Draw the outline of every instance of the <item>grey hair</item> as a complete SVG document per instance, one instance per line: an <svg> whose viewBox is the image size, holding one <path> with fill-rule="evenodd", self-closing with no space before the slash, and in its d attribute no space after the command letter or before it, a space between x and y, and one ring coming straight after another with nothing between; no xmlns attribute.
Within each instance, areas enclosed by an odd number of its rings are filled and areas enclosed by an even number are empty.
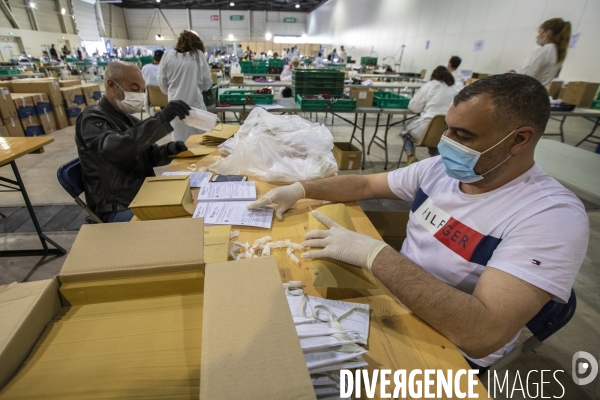
<svg viewBox="0 0 600 400"><path fill-rule="evenodd" d="M132 67L139 68L134 64L130 63L121 61L114 61L109 63L104 72L104 82L106 86L108 80L112 80L118 84L120 84L124 81Z"/></svg>

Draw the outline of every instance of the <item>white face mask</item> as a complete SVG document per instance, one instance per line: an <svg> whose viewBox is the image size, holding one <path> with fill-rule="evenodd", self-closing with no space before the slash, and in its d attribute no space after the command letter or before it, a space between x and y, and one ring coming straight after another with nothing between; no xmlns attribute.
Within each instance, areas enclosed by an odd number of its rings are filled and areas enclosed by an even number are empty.
<svg viewBox="0 0 600 400"><path fill-rule="evenodd" d="M116 85L123 91L124 95L124 99L122 100L115 99L118 106L124 113L128 114L132 114L140 111L144 105L144 101L145 97L144 93L130 92L125 91L119 84Z"/></svg>
<svg viewBox="0 0 600 400"><path fill-rule="evenodd" d="M181 121L185 124L203 131L211 131L215 127L217 120L217 115L213 113L203 110L192 107L190 111L188 116Z"/></svg>

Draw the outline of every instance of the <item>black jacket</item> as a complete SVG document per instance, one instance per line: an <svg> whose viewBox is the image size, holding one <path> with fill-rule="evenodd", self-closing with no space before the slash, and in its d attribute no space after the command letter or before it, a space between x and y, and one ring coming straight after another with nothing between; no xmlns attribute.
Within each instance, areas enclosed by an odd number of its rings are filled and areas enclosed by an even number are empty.
<svg viewBox="0 0 600 400"><path fill-rule="evenodd" d="M106 213L126 210L142 185L146 177L155 176L153 167L170 164L166 146L159 146L154 143L174 130L161 112L141 122L135 117L118 112L104 96L97 105L86 107L77 119L75 139L82 168L84 185L87 204L95 213Z"/></svg>

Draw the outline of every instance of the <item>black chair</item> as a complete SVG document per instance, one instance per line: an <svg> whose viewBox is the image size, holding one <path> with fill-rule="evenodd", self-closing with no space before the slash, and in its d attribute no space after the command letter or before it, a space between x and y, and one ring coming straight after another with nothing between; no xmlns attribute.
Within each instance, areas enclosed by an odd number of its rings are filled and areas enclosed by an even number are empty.
<svg viewBox="0 0 600 400"><path fill-rule="evenodd" d="M76 158L59 167L57 173L57 177L60 184L74 199L77 204L81 207L98 223L104 223L88 206L85 202L81 200L79 196L84 192L81 164L79 158Z"/></svg>
<svg viewBox="0 0 600 400"><path fill-rule="evenodd" d="M528 329L532 332L533 336L522 343L518 345L505 356L490 366L489 370L499 370L504 368L523 354L532 351L541 346L543 342L567 324L575 313L577 301L573 288L568 303L564 304L551 300L541 309L539 313L530 320L526 325Z"/></svg>

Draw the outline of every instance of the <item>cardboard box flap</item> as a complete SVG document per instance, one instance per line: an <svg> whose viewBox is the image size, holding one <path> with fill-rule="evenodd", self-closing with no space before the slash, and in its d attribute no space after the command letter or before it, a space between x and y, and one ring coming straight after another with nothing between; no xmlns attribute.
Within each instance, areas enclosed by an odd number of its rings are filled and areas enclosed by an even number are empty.
<svg viewBox="0 0 600 400"><path fill-rule="evenodd" d="M313 259L311 263L313 282L314 286L341 288L366 289L374 289L378 287L375 279L372 274L360 268L340 261L329 259ZM344 204L333 204L320 207L317 210L331 219L343 227L350 230L355 231L353 224ZM328 228L321 223L309 212L309 231L316 230L327 230Z"/></svg>
<svg viewBox="0 0 600 400"><path fill-rule="evenodd" d="M47 325L61 308L61 304L58 294L58 283L56 279L46 280L0 286L0 336L0 389L4 386L18 370L28 355Z"/></svg>
<svg viewBox="0 0 600 400"><path fill-rule="evenodd" d="M230 242L231 225L217 225L213 226L204 226L204 259L205 263L215 263L228 261L229 242Z"/></svg>
<svg viewBox="0 0 600 400"><path fill-rule="evenodd" d="M73 282L134 276L148 274L202 270L204 265L203 219L178 219L106 224L83 225L59 274L60 282Z"/></svg>
<svg viewBox="0 0 600 400"><path fill-rule="evenodd" d="M178 158L195 157L207 155L212 153L217 150L215 146L209 146L199 145L182 152L172 157Z"/></svg>
<svg viewBox="0 0 600 400"><path fill-rule="evenodd" d="M175 176L155 177L150 177L146 179L142 187L132 202L130 207L165 206L181 204L186 185L189 187L189 175L173 175Z"/></svg>
<svg viewBox="0 0 600 400"><path fill-rule="evenodd" d="M261 400L268 399L288 399L301 400L316 399L315 394L282 285L275 258L267 257L206 265L204 301L200 383L200 400L227 399Z"/></svg>

